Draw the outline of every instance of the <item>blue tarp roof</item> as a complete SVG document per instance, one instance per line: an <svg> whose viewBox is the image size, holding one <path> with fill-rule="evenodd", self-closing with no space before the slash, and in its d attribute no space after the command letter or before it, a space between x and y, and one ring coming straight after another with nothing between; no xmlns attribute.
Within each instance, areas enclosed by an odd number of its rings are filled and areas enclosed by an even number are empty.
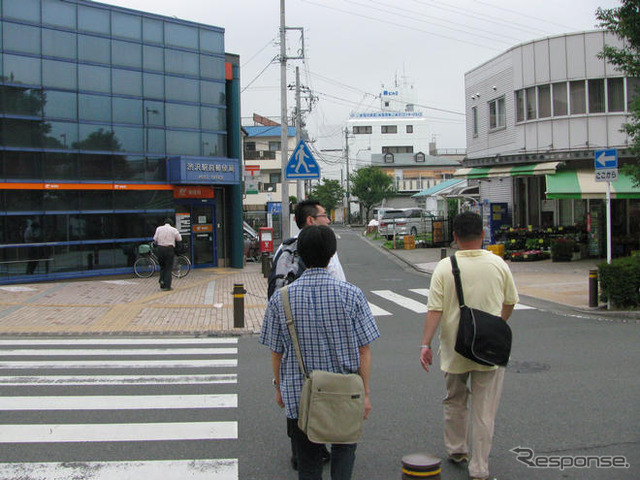
<svg viewBox="0 0 640 480"><path fill-rule="evenodd" d="M442 182L432 187L423 190L411 196L413 197L417 197L430 196L460 183L464 181L464 179L450 179Z"/></svg>
<svg viewBox="0 0 640 480"><path fill-rule="evenodd" d="M279 137L281 134L281 126L243 126L249 137ZM288 129L288 137L296 137L296 131L295 127L289 126Z"/></svg>

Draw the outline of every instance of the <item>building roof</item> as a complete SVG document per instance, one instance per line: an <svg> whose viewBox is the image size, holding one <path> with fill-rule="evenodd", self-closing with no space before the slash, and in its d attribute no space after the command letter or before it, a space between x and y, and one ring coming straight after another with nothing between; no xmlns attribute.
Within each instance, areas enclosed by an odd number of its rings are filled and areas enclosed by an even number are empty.
<svg viewBox="0 0 640 480"><path fill-rule="evenodd" d="M371 159L372 165L385 168L404 167L444 167L457 168L461 166L461 162L450 158L444 158L425 154L425 162L416 162L415 153L394 153L394 160L391 164L384 161L384 154L372 154Z"/></svg>
<svg viewBox="0 0 640 480"><path fill-rule="evenodd" d="M280 137L281 133L281 126L263 126L245 126L243 127L247 133L248 137ZM288 129L288 137L296 137L296 131L295 127L289 126Z"/></svg>
<svg viewBox="0 0 640 480"><path fill-rule="evenodd" d="M423 190L413 195L414 198L434 195L444 190L448 189L461 183L466 181L463 179L450 179L439 183L436 185L429 188Z"/></svg>

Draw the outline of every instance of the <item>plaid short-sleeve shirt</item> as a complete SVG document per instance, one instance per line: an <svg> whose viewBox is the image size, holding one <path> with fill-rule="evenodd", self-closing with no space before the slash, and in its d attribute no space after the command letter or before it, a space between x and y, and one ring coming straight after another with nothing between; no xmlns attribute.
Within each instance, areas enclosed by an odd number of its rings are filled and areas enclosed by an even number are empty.
<svg viewBox="0 0 640 480"><path fill-rule="evenodd" d="M324 269L312 268L306 270L301 277L289 285L289 295L293 317L307 373L317 369L338 373L357 373L360 366L359 347L367 345L379 337L380 333L363 292L357 287L345 281L336 280ZM280 369L280 387L288 418L298 418L298 404L304 378L299 366L288 329L280 292L278 290L272 297L268 304L264 318L259 342L277 353L283 353L282 363Z"/></svg>

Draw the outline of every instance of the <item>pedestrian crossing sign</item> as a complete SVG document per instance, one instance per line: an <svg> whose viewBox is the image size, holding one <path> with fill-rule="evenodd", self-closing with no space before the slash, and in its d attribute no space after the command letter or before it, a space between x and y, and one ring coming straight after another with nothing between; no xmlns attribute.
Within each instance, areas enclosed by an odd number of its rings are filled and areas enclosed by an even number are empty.
<svg viewBox="0 0 640 480"><path fill-rule="evenodd" d="M289 180L317 179L320 178L320 169L318 164L314 158L305 142L301 140L294 151L289 160L285 169L285 178Z"/></svg>

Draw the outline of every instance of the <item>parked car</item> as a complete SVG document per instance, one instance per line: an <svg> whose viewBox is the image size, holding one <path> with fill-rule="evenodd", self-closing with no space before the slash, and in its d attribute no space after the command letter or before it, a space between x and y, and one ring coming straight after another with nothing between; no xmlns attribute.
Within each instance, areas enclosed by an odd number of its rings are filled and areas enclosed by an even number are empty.
<svg viewBox="0 0 640 480"><path fill-rule="evenodd" d="M378 233L390 240L395 235L414 235L431 233L433 228L432 224L433 216L422 209L418 208L401 209L387 210L383 215L378 227Z"/></svg>

